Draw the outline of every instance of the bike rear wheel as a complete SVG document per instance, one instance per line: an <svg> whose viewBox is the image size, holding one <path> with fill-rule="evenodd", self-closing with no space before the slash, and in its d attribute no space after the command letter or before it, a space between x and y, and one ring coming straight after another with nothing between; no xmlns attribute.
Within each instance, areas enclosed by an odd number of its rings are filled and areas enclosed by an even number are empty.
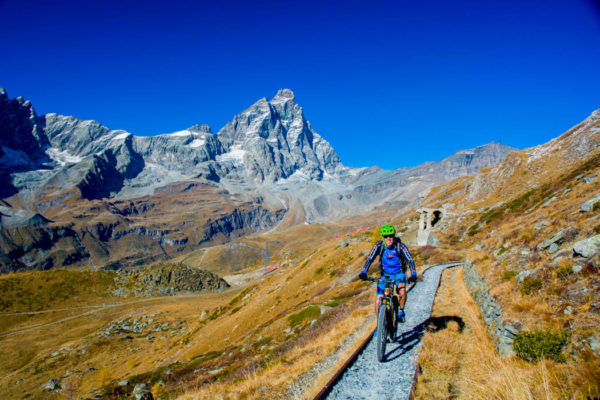
<svg viewBox="0 0 600 400"><path fill-rule="evenodd" d="M379 362L383 362L385 358L385 352L387 341L388 332L387 311L387 306L382 301L379 306L377 325L377 357Z"/></svg>

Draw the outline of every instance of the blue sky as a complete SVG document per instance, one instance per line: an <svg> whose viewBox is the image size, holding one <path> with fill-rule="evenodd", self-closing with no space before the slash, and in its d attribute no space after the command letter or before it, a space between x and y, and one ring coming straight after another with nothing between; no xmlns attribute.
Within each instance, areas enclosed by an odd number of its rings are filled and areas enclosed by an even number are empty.
<svg viewBox="0 0 600 400"><path fill-rule="evenodd" d="M532 147L558 136L600 107L600 6L597 0L521 1L517 2L428 0L424 1L195 1L40 1L0 0L0 84L11 97L22 96L32 101L39 114L54 112L98 121L112 129L124 129L138 136L174 132L198 123L207 123L215 133L238 113L263 97L272 98L280 88L290 88L314 129L332 144L346 166L380 166L387 169L416 165L448 156L456 151L496 141L518 148Z"/></svg>

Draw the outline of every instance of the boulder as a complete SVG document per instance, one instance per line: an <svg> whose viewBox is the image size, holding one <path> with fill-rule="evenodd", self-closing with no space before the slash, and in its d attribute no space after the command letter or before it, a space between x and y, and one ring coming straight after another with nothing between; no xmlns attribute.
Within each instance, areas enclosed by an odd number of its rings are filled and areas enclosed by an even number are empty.
<svg viewBox="0 0 600 400"><path fill-rule="evenodd" d="M136 400L148 399L152 399L152 395L150 390L148 389L146 384L144 383L139 383L134 387L133 394Z"/></svg>
<svg viewBox="0 0 600 400"><path fill-rule="evenodd" d="M57 379L51 379L44 385L44 389L51 390L56 390L61 388L60 383L61 382Z"/></svg>
<svg viewBox="0 0 600 400"><path fill-rule="evenodd" d="M600 235L596 235L589 238L576 242L573 246L573 252L577 255L587 258L591 258L592 257L600 252Z"/></svg>
<svg viewBox="0 0 600 400"><path fill-rule="evenodd" d="M596 195L591 199L583 203L580 207L583 212L588 212L592 210L595 205L596 204L600 202L600 193Z"/></svg>
<svg viewBox="0 0 600 400"><path fill-rule="evenodd" d="M531 275L536 272L537 269L532 269L530 270L525 270L518 273L515 278L519 284L522 284L523 280L527 277Z"/></svg>
<svg viewBox="0 0 600 400"><path fill-rule="evenodd" d="M555 235L541 243L537 245L537 249L540 250L544 249L548 249L554 244L557 246L553 247L551 252L555 252L559 249L557 248L564 243L574 239L577 233L577 228L571 227L559 230Z"/></svg>
<svg viewBox="0 0 600 400"><path fill-rule="evenodd" d="M535 225L534 230L537 231L542 229L547 226L551 224L551 222L546 220L544 220Z"/></svg>

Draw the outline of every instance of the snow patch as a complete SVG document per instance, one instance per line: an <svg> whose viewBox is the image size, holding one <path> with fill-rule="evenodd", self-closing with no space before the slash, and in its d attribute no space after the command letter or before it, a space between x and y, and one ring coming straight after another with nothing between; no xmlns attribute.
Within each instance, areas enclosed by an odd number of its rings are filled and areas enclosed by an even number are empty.
<svg viewBox="0 0 600 400"><path fill-rule="evenodd" d="M186 129L186 130L179 131L172 133L171 133L167 135L174 136L186 136L193 135L194 133Z"/></svg>
<svg viewBox="0 0 600 400"><path fill-rule="evenodd" d="M48 148L45 153L51 158L62 166L63 166L69 163L77 163L81 161L82 157L70 154L67 150L61 151L55 148Z"/></svg>
<svg viewBox="0 0 600 400"><path fill-rule="evenodd" d="M196 148L205 145L206 141L207 140L201 139L196 139L191 142L192 143L187 144L187 147Z"/></svg>
<svg viewBox="0 0 600 400"><path fill-rule="evenodd" d="M217 162L224 162L231 161L235 166L243 164L244 158L246 151L240 148L241 146L237 145L232 147L228 153L221 154L216 156Z"/></svg>
<svg viewBox="0 0 600 400"><path fill-rule="evenodd" d="M128 132L124 132L122 133L117 135L110 139L113 140L119 140L127 138L130 134Z"/></svg>

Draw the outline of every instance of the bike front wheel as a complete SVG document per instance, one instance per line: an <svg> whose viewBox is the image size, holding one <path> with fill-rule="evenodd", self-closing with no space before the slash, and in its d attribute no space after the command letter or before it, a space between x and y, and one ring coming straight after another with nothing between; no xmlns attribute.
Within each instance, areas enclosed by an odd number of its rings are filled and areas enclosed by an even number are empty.
<svg viewBox="0 0 600 400"><path fill-rule="evenodd" d="M390 336L393 342L397 340L398 316L398 313L399 307L397 298L394 297L392 303L391 315L390 328Z"/></svg>
<svg viewBox="0 0 600 400"><path fill-rule="evenodd" d="M379 362L383 362L385 358L385 352L387 341L388 331L387 312L387 308L385 304L381 303L379 306L377 325L377 357Z"/></svg>

